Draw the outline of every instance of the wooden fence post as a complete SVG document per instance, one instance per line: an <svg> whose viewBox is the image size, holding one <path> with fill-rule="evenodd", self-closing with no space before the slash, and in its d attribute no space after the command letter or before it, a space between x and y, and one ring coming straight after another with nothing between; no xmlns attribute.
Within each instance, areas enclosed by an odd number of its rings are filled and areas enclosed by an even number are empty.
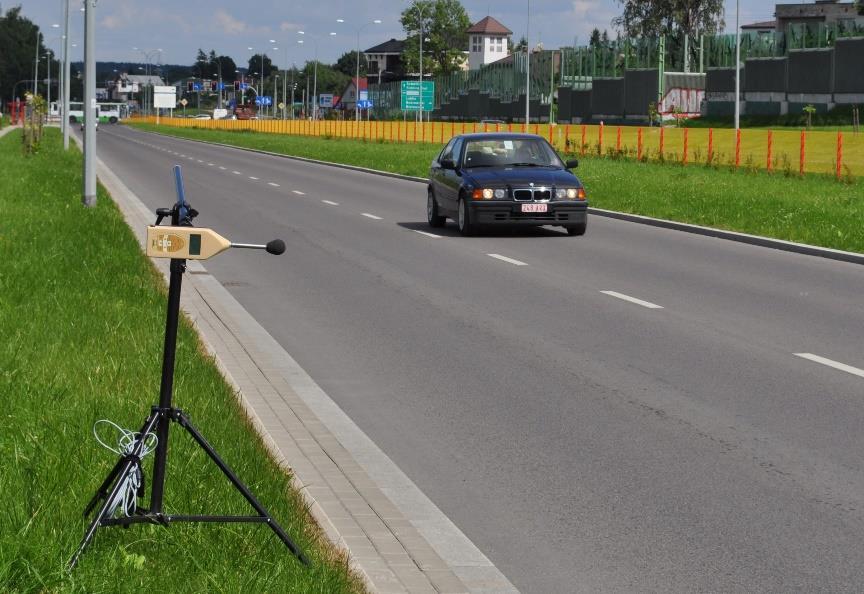
<svg viewBox="0 0 864 594"><path fill-rule="evenodd" d="M581 132L581 142L579 151L581 155L585 154L586 139L587 129L587 125L583 124Z"/></svg>
<svg viewBox="0 0 864 594"><path fill-rule="evenodd" d="M707 161L710 165L713 161L713 128L709 128L708 135L708 148Z"/></svg>
<svg viewBox="0 0 864 594"><path fill-rule="evenodd" d="M665 133L665 128L661 126L660 130L659 147L659 155L660 161L664 161L664 155Z"/></svg>
<svg viewBox="0 0 864 594"><path fill-rule="evenodd" d="M616 150L617 154L621 152L622 135L622 131L620 126L618 126L617 129Z"/></svg>
<svg viewBox="0 0 864 594"><path fill-rule="evenodd" d="M683 146L682 165L686 165L688 160L689 136L689 129L685 127L684 132Z"/></svg>
<svg viewBox="0 0 864 594"><path fill-rule="evenodd" d="M842 154L843 140L842 131L838 131L837 138L837 144L836 167L836 177L838 180L841 178L842 164Z"/></svg>
<svg viewBox="0 0 864 594"><path fill-rule="evenodd" d="M773 167L772 160L772 154L773 136L772 131L769 130L767 140L767 149L766 168L769 173L772 172Z"/></svg>
<svg viewBox="0 0 864 594"><path fill-rule="evenodd" d="M641 162L642 161L643 147L643 131L642 127L638 127L637 146L637 160Z"/></svg>
<svg viewBox="0 0 864 594"><path fill-rule="evenodd" d="M735 158L735 168L737 169L740 165L740 159L741 137L741 132L740 128L736 130L736 135Z"/></svg>
<svg viewBox="0 0 864 594"><path fill-rule="evenodd" d="M604 125L601 121L598 131L598 155L602 157L603 139Z"/></svg>

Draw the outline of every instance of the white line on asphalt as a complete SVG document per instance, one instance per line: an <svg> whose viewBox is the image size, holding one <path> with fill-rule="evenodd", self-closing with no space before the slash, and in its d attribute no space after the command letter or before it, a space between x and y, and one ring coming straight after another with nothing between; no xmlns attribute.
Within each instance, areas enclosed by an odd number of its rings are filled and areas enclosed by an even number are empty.
<svg viewBox="0 0 864 594"><path fill-rule="evenodd" d="M197 159L198 164L199 163L203 163L203 161L199 159Z"/></svg>
<svg viewBox="0 0 864 594"><path fill-rule="evenodd" d="M375 220L382 220L382 218L368 213L362 213L362 216Z"/></svg>
<svg viewBox="0 0 864 594"><path fill-rule="evenodd" d="M841 363L816 355L809 353L793 353L797 356L818 363L864 378L864 370Z"/></svg>
<svg viewBox="0 0 864 594"><path fill-rule="evenodd" d="M241 172L234 170L231 172L234 174L241 175Z"/></svg>
<svg viewBox="0 0 864 594"><path fill-rule="evenodd" d="M663 307L659 305L649 302L645 301L623 294L613 291L601 291L601 293L611 296L636 304L640 305L647 308L654 309L662 309Z"/></svg>
<svg viewBox="0 0 864 594"><path fill-rule="evenodd" d="M322 200L323 203L334 206L339 206L339 203L328 200Z"/></svg>
<svg viewBox="0 0 864 594"><path fill-rule="evenodd" d="M272 182L268 182L268 185L275 187L279 187L279 184Z"/></svg>
<svg viewBox="0 0 864 594"><path fill-rule="evenodd" d="M296 190L292 190L293 193L299 195L305 195L305 193L301 191Z"/></svg>
<svg viewBox="0 0 864 594"><path fill-rule="evenodd" d="M249 179L254 180L259 180L259 178L258 177L250 176L249 175Z"/></svg>
<svg viewBox="0 0 864 594"><path fill-rule="evenodd" d="M414 232L428 237L437 239L438 238L442 238L442 236L431 233L418 230L414 230Z"/></svg>
<svg viewBox="0 0 864 594"><path fill-rule="evenodd" d="M208 163L208 166L212 166L211 167L215 165L212 163Z"/></svg>
<svg viewBox="0 0 864 594"><path fill-rule="evenodd" d="M184 154L180 154L179 156L184 157L185 159L186 155Z"/></svg>
<svg viewBox="0 0 864 594"><path fill-rule="evenodd" d="M526 266L529 264L498 254L491 253L486 255L496 259L513 264L517 266Z"/></svg>
<svg viewBox="0 0 864 594"><path fill-rule="evenodd" d="M222 170L226 170L226 167L222 166L219 166L219 169Z"/></svg>

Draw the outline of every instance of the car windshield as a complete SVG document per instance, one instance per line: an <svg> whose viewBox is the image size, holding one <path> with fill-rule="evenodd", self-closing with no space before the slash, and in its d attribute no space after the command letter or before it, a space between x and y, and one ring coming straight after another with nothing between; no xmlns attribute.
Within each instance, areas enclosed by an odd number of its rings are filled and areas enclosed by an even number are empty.
<svg viewBox="0 0 864 594"><path fill-rule="evenodd" d="M463 166L467 168L486 167L554 167L563 168L563 164L548 143L539 138L480 138L473 140L468 140L465 149Z"/></svg>

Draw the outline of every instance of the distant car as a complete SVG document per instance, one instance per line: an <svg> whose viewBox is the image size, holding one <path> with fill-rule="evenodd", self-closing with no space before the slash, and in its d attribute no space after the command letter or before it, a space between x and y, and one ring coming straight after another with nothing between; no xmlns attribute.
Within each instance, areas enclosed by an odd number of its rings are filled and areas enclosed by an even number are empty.
<svg viewBox="0 0 864 594"><path fill-rule="evenodd" d="M587 228L587 199L583 184L569 169L577 167L578 161L563 162L549 143L539 135L500 133L480 133L455 136L431 164L427 194L427 220L431 227L442 227L448 217L455 221L461 234L471 235L482 225L548 225L564 227L569 235L584 235Z"/></svg>
<svg viewBox="0 0 864 594"><path fill-rule="evenodd" d="M213 118L208 114L207 114L200 113L196 115L195 114L194 119L200 119L209 120Z"/></svg>

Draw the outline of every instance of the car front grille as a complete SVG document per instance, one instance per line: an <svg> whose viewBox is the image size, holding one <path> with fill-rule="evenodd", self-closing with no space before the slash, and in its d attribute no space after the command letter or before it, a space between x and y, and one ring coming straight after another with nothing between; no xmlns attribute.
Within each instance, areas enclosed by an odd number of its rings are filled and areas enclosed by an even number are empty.
<svg viewBox="0 0 864 594"><path fill-rule="evenodd" d="M551 190L547 188L528 188L526 189L514 189L513 192L514 200L526 202L529 201L537 201L550 200L551 196Z"/></svg>

